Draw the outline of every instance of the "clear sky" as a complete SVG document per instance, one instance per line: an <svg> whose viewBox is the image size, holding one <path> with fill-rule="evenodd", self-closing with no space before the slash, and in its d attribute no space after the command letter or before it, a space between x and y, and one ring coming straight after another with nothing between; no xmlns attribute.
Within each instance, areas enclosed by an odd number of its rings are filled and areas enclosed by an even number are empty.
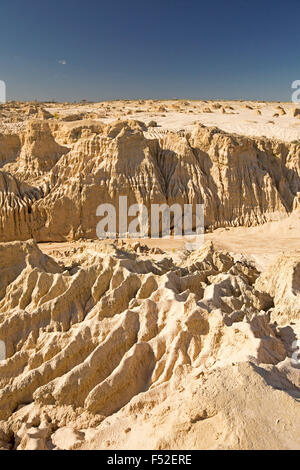
<svg viewBox="0 0 300 470"><path fill-rule="evenodd" d="M300 78L300 0L183 0L80 0L1 0L0 7L1 22L0 33L0 80L6 80L8 99L26 99L89 100L151 98L163 99L184 98L207 98L285 100L291 100L291 83Z"/></svg>

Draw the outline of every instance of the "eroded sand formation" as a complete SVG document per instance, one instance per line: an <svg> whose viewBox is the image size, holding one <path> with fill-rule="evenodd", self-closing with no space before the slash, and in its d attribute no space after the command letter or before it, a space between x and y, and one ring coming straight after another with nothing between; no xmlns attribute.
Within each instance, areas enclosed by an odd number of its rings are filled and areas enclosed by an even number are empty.
<svg viewBox="0 0 300 470"><path fill-rule="evenodd" d="M270 271L260 276L256 268L244 260L236 261L229 254L215 251L210 243L198 251L174 259L160 255L139 255L133 250L108 246L104 249L100 242L84 244L66 259L62 252L58 261L49 258L32 242L13 242L1 245L1 312L0 339L5 341L8 359L0 365L1 379L0 410L2 446L9 447L13 441L18 449L55 448L107 448L122 447L187 448L294 447L299 429L299 370L291 367L293 329L285 324L299 320L300 292L293 286L299 282L300 254L279 261ZM273 295L283 276L286 282L278 297ZM257 434L258 424L264 433Z"/></svg>
<svg viewBox="0 0 300 470"><path fill-rule="evenodd" d="M195 126L190 133L167 132L159 138L149 139L145 137L147 127L139 121L121 121L106 125L97 124L79 125L70 129L54 124L52 131L47 121L33 120L28 123L24 132L19 135L2 135L2 160L0 174L1 202L0 225L0 239L4 241L33 238L39 242L76 240L82 238L96 238L96 208L103 202L116 204L120 195L128 195L128 205L143 202L149 210L151 203L167 204L203 203L205 207L205 227L216 228L222 226L247 226L265 222L271 218L285 216L298 208L300 199L300 179L299 174L300 144L289 144L262 138L255 139L227 134L216 128L207 128L201 125Z"/></svg>
<svg viewBox="0 0 300 470"><path fill-rule="evenodd" d="M121 120L110 123L100 123L99 111L87 121L85 113L76 114L76 122L66 105L64 115L55 118L56 111L47 106L14 104L7 113L7 105L3 108L5 128L0 137L0 340L5 343L6 360L0 362L0 448L7 449L224 449L300 448L300 392L299 363L295 345L300 333L300 250L284 254L262 272L246 257L215 249L209 241L198 251L166 251L123 242L107 243L94 240L62 245L59 250L49 247L47 256L35 242L72 241L95 238L96 208L101 202L115 202L119 194L128 195L129 203L171 203L205 202L205 225L210 228L260 224L268 220L298 213L300 186L299 170L300 144L261 137L238 136L198 124L187 130L167 130L151 127L138 120ZM235 110L203 102L211 111L229 115ZM140 106L158 107L158 113L168 113L162 104L140 102Z"/></svg>

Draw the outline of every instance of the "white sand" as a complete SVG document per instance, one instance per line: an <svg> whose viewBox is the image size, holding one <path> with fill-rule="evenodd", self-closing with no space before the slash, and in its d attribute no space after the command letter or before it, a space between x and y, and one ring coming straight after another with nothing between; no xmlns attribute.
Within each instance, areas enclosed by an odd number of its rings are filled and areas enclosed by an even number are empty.
<svg viewBox="0 0 300 470"><path fill-rule="evenodd" d="M189 101L185 105L180 101L164 101L146 102L142 104L130 101L123 101L96 103L92 104L63 106L55 105L47 108L50 112L65 113L75 113L82 112L93 113L98 112L101 116L100 121L109 123L118 119L137 119L148 124L151 120L156 121L159 127L157 130L189 130L196 121L208 126L215 126L227 132L251 136L263 136L289 142L300 139L300 119L292 116L292 109L300 106L292 103L266 102L218 101L219 102L207 101ZM212 104L218 103L227 110L225 115L220 109L213 109ZM278 113L278 105L286 111L286 115L273 116ZM208 106L213 112L211 113L203 113ZM164 107L165 111L158 111L160 106ZM178 106L180 110L174 110L173 106ZM247 105L254 109L246 108ZM257 111L261 112L260 116Z"/></svg>

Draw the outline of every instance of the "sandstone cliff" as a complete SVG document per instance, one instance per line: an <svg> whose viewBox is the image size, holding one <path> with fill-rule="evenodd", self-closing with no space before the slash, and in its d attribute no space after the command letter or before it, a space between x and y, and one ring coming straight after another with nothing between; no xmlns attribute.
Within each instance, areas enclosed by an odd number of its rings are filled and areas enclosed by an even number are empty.
<svg viewBox="0 0 300 470"><path fill-rule="evenodd" d="M151 203L205 203L205 226L213 228L222 226L255 225L286 214L298 209L300 188L300 145L259 138L251 138L227 134L216 128L207 128L199 124L189 133L170 132L159 134L154 138L147 138L148 133L144 124L138 121L119 121L110 125L80 121L79 123L60 123L35 120L28 122L27 128L20 135L2 136L4 143L0 154L1 168L0 192L1 196L0 219L0 240L28 239L28 234L38 241L61 241L83 238L96 238L96 209L99 204L112 202L116 205L120 195L127 195L129 204L143 202L148 208ZM34 198L27 195L34 194Z"/></svg>

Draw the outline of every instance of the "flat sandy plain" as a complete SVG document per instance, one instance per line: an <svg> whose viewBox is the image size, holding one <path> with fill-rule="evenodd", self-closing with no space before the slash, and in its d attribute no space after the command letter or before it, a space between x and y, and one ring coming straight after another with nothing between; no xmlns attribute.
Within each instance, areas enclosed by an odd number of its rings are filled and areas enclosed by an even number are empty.
<svg viewBox="0 0 300 470"><path fill-rule="evenodd" d="M300 122L299 117L293 117L293 110L298 106L292 103L239 101L221 101L173 100L163 101L141 100L139 101L117 101L87 104L58 105L54 104L44 106L50 113L59 115L85 113L90 114L105 123L110 123L118 119L136 119L148 123L152 121L156 122L158 126L153 135L159 135L160 131L172 130L177 131L182 130L189 131L197 121L207 126L215 126L227 132L250 136L263 136L289 142L300 139ZM282 114L282 108L286 114Z"/></svg>

